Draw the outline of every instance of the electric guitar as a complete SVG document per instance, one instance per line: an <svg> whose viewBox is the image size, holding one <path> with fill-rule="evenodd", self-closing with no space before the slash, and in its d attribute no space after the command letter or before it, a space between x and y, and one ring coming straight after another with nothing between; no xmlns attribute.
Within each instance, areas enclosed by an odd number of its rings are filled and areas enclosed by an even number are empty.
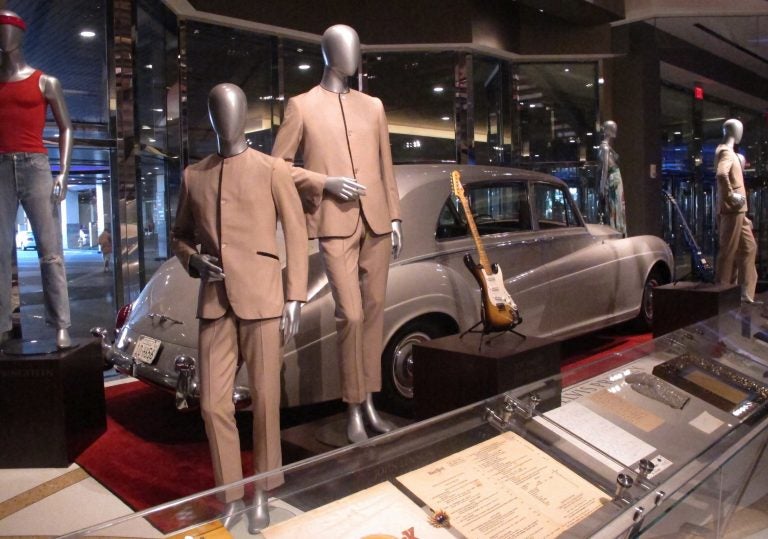
<svg viewBox="0 0 768 539"><path fill-rule="evenodd" d="M461 203L476 247L479 260L477 264L469 253L465 255L464 260L465 264L477 281L481 288L483 323L485 331L504 331L510 329L519 324L522 320L517 306L505 288L502 272L498 265L490 263L476 226L469 203L460 180L461 176L458 171L452 171L451 177L452 192Z"/></svg>
<svg viewBox="0 0 768 539"><path fill-rule="evenodd" d="M715 272L708 260L704 257L686 220L680 208L675 199L669 192L662 190L662 192L676 212L679 220L679 225L683 232L684 238L691 254L693 272L703 282L713 283L715 279Z"/></svg>

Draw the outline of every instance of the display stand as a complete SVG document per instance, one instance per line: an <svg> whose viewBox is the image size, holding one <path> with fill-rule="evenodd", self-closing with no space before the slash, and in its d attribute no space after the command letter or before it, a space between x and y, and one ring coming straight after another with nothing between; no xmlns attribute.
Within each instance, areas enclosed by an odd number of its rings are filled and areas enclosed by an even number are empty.
<svg viewBox="0 0 768 539"><path fill-rule="evenodd" d="M740 306L740 287L736 285L727 285L680 281L675 283L659 286L653 290L653 335L656 337L709 318L723 314Z"/></svg>
<svg viewBox="0 0 768 539"><path fill-rule="evenodd" d="M445 337L418 344L413 346L414 370L414 397L416 418L425 419L559 373L561 356L560 343L551 340L522 336L514 331L490 335L479 333L469 333ZM551 397L559 404L559 392Z"/></svg>
<svg viewBox="0 0 768 539"><path fill-rule="evenodd" d="M65 467L70 465L78 455L106 430L106 420L101 349L98 340L74 339L72 348L58 351L53 340L46 340L25 342L13 340L3 344L0 351L0 439L0 468Z"/></svg>

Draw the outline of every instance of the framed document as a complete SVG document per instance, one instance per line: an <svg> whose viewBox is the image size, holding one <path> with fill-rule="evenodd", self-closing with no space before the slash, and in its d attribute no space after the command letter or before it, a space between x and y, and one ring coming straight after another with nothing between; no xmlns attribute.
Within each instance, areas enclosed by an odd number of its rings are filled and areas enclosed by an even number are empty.
<svg viewBox="0 0 768 539"><path fill-rule="evenodd" d="M653 368L653 374L669 382L706 402L743 420L762 408L768 401L768 386L729 367L710 359L690 354L682 354Z"/></svg>

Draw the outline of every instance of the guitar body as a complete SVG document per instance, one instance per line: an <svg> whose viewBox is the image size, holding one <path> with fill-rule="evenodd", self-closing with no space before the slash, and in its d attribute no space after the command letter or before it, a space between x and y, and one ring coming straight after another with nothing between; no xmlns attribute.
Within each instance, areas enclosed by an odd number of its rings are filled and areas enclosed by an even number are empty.
<svg viewBox="0 0 768 539"><path fill-rule="evenodd" d="M504 331L512 328L522 322L519 312L511 297L504 287L503 274L497 264L493 264L490 273L486 272L482 265L476 264L474 260L470 254L465 254L464 263L475 278L481 288L482 298L483 326L486 331Z"/></svg>

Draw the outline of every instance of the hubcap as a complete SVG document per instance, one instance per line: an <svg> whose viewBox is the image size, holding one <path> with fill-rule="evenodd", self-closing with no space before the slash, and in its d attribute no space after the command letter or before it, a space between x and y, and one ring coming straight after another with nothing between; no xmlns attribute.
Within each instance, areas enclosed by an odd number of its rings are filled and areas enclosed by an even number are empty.
<svg viewBox="0 0 768 539"><path fill-rule="evenodd" d="M653 289L658 285L658 281L655 279L649 279L646 283L644 292L643 297L643 310L646 320L653 320Z"/></svg>
<svg viewBox="0 0 768 539"><path fill-rule="evenodd" d="M407 335L399 342L394 351L392 366L392 377L395 387L400 395L408 399L413 399L413 345L425 342L430 340L430 336L422 332L415 332Z"/></svg>

